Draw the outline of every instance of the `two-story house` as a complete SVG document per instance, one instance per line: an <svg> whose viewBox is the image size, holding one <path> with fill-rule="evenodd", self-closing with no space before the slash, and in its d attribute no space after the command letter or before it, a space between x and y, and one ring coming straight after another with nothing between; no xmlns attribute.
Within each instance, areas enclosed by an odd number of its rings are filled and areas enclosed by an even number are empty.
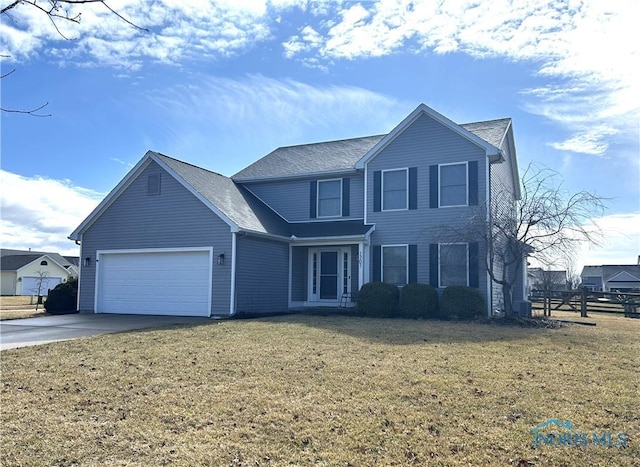
<svg viewBox="0 0 640 467"><path fill-rule="evenodd" d="M485 266L486 249L482 243L443 236L444 226L464 227L471 217L481 213L496 192L516 203L520 188L511 120L504 119L458 125L422 103L388 134L279 148L229 178L149 150L144 157L69 237L81 244L81 270L78 308L83 312L229 316L241 312L278 312L310 306L336 306L351 301L362 285L373 280L402 285L412 282L428 283L440 289L454 284L479 288L488 300L488 313L501 307L501 289L491 282ZM522 299L526 273L523 266L513 299Z"/></svg>

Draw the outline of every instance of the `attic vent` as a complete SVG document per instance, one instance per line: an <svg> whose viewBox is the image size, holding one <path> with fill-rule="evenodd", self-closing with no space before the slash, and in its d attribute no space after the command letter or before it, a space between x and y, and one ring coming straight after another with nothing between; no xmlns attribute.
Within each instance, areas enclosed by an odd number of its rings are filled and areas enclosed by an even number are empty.
<svg viewBox="0 0 640 467"><path fill-rule="evenodd" d="M49 263L45 260L41 261L40 265L43 266L47 266L48 264Z"/></svg>
<svg viewBox="0 0 640 467"><path fill-rule="evenodd" d="M152 174L148 176L148 195L159 195L160 193L160 188L161 178L160 174Z"/></svg>

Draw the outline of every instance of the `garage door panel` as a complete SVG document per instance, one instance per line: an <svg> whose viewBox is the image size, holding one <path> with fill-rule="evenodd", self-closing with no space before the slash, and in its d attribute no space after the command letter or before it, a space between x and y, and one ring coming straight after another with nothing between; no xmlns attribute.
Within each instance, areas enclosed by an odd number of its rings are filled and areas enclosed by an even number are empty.
<svg viewBox="0 0 640 467"><path fill-rule="evenodd" d="M45 296L48 294L48 290L53 288L57 285L62 282L62 277L49 277L49 276L41 278L34 276L22 276L22 295L37 295L40 290L40 295Z"/></svg>
<svg viewBox="0 0 640 467"><path fill-rule="evenodd" d="M135 252L101 253L99 263L99 287L96 311L100 313L119 313L206 316L210 315L211 285L211 257L210 250L203 251Z"/></svg>

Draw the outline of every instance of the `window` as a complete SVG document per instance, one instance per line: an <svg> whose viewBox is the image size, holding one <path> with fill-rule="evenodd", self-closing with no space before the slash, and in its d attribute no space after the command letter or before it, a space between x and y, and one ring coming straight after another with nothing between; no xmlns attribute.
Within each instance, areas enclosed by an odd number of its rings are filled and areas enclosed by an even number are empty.
<svg viewBox="0 0 640 467"><path fill-rule="evenodd" d="M408 169L401 169L397 170L382 171L382 210L403 210L407 209L408 201L408 192L407 188L408 182L407 177Z"/></svg>
<svg viewBox="0 0 640 467"><path fill-rule="evenodd" d="M148 180L147 191L148 195L159 195L160 193L160 188L161 178L160 174L152 174L148 176Z"/></svg>
<svg viewBox="0 0 640 467"><path fill-rule="evenodd" d="M401 245L399 246L382 246L382 281L388 283L400 286L407 284L408 261L407 246L405 245Z"/></svg>
<svg viewBox="0 0 640 467"><path fill-rule="evenodd" d="M318 207L318 217L336 217L341 216L342 200L342 180L339 179L332 180L318 181L318 187L317 185L318 195L317 199Z"/></svg>
<svg viewBox="0 0 640 467"><path fill-rule="evenodd" d="M468 279L469 275L468 268L468 246L465 242L461 244L440 244L438 257L439 259L439 267L440 287L457 286L468 286Z"/></svg>
<svg viewBox="0 0 640 467"><path fill-rule="evenodd" d="M47 266L48 264L49 263L45 260L42 260L40 264L42 266Z"/></svg>
<svg viewBox="0 0 640 467"><path fill-rule="evenodd" d="M440 182L439 193L440 207L453 206L466 206L468 197L467 194L467 163L457 163L459 164L441 165L439 168L440 172L439 177Z"/></svg>

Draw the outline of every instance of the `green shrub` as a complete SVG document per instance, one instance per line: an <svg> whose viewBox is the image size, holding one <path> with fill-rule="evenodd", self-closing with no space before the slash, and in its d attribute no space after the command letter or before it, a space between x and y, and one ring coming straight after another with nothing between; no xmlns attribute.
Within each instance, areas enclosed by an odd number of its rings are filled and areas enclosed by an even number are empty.
<svg viewBox="0 0 640 467"><path fill-rule="evenodd" d="M76 278L71 278L65 282L58 284L55 288L51 290L44 304L44 307L47 312L53 314L64 314L77 312L77 304L78 282Z"/></svg>
<svg viewBox="0 0 640 467"><path fill-rule="evenodd" d="M474 288L461 286L452 286L446 288L441 296L440 307L441 315L446 318L470 319L479 316L486 316L486 304L485 299L479 290Z"/></svg>
<svg viewBox="0 0 640 467"><path fill-rule="evenodd" d="M411 283L403 287L400 294L400 316L408 318L432 318L437 316L438 304L438 294L434 287L427 284L417 283Z"/></svg>
<svg viewBox="0 0 640 467"><path fill-rule="evenodd" d="M357 308L360 315L372 317L390 317L395 315L398 306L399 298L399 294L398 287L394 285L380 282L372 282L363 285L358 294L357 299Z"/></svg>

